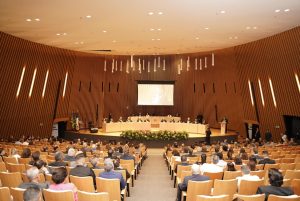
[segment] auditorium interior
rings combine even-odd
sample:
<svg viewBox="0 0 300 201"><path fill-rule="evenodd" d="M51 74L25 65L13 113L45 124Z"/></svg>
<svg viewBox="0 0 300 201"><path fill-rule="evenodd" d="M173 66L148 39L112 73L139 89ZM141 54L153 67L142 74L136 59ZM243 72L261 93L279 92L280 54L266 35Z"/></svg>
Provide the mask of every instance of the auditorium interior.
<svg viewBox="0 0 300 201"><path fill-rule="evenodd" d="M101 0L55 0L49 1L27 0L2 1L0 7L0 201L38 200L51 201L57 200L74 201L104 200L152 201L259 200L300 200L300 0L254 0L250 1L224 0L203 1L197 0L151 0ZM65 170L65 180L58 184L54 176ZM75 168L87 168L91 175L86 175ZM37 168L39 172L38 180L32 176Z"/></svg>

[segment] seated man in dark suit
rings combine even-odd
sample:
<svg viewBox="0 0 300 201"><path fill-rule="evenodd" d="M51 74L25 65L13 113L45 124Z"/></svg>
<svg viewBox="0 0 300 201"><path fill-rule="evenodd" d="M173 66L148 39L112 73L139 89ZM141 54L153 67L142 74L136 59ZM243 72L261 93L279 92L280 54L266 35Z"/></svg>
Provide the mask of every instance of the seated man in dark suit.
<svg viewBox="0 0 300 201"><path fill-rule="evenodd" d="M55 162L49 163L48 166L59 167L64 167L68 165L67 162L64 162L64 154L61 152L56 152L55 155Z"/></svg>
<svg viewBox="0 0 300 201"><path fill-rule="evenodd" d="M174 172L177 173L178 165L186 166L190 165L189 164L187 160L187 155L182 155L181 158L181 163L177 164L175 168Z"/></svg>
<svg viewBox="0 0 300 201"><path fill-rule="evenodd" d="M268 153L268 151L264 150L263 153L263 159L259 161L258 165L259 164L275 164L276 163L275 160L270 159Z"/></svg>
<svg viewBox="0 0 300 201"><path fill-rule="evenodd" d="M287 196L292 195L294 194L293 190L289 187L282 187L283 182L283 178L282 174L278 169L272 168L268 171L269 183L272 185L264 186L260 186L257 191L257 194L261 194L264 193L266 197L265 196L265 201L267 201L270 194L281 196Z"/></svg>
<svg viewBox="0 0 300 201"><path fill-rule="evenodd" d="M94 185L96 184L95 175L92 169L86 166L85 162L85 158L83 153L80 153L75 156L76 162L76 167L75 167L70 170L70 175L81 177L85 177L90 176L93 178Z"/></svg>
<svg viewBox="0 0 300 201"><path fill-rule="evenodd" d="M104 167L105 171L99 174L99 178L100 177L108 179L119 179L120 181L120 189L122 190L126 187L126 183L121 173L120 172L116 172L112 169L114 169L114 165L112 160L108 158L104 160Z"/></svg>
<svg viewBox="0 0 300 201"><path fill-rule="evenodd" d="M254 147L252 151L253 151L253 153L252 157L256 158L256 160L260 160L264 158L260 156L259 156L257 147Z"/></svg>
<svg viewBox="0 0 300 201"><path fill-rule="evenodd" d="M190 176L186 176L181 184L178 184L177 197L177 201L181 201L181 199L182 191L186 191L188 187L188 182L189 180L194 181L205 181L209 180L209 177L202 175L200 175L200 166L196 164L193 164L191 170L192 168L192 175Z"/></svg>
<svg viewBox="0 0 300 201"><path fill-rule="evenodd" d="M127 160L134 160L134 164L135 162L135 157L129 154L129 149L127 149L123 152L125 153L120 157L120 159Z"/></svg>

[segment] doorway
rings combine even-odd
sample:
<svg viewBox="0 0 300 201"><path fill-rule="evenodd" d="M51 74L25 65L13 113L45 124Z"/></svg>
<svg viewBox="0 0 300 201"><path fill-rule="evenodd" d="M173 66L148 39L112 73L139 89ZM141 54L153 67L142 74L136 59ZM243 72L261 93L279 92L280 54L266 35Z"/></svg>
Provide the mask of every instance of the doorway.
<svg viewBox="0 0 300 201"><path fill-rule="evenodd" d="M289 139L293 138L297 141L299 142L300 140L300 117L297 116L283 115L285 124L286 132L287 135Z"/></svg>

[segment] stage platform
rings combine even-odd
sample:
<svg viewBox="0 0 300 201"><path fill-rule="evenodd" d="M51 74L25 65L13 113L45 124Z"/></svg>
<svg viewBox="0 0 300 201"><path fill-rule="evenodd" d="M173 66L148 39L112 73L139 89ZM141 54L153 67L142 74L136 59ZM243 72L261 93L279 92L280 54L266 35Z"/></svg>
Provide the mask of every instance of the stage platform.
<svg viewBox="0 0 300 201"><path fill-rule="evenodd" d="M78 138L83 139L85 139L97 141L99 140L108 142L111 140L113 140L125 142L127 140L125 139L120 137L121 132L106 132L106 133L101 129L99 129L97 133L92 133L87 129L83 129L85 130L75 131L65 131L65 135L64 138L68 140L73 140ZM218 141L222 141L225 139L229 140L227 141L233 140L237 140L238 134L234 131L227 131L226 135L221 135L221 131L222 130L218 129L211 128L212 135L211 136L211 142ZM181 140L176 142L188 144L189 145L195 142L198 142L205 141L205 134L193 133L188 133L190 137L186 140ZM170 144L177 140L163 141L154 140L150 140L148 141L141 141L149 147L154 148L161 148L165 146L166 144ZM132 142L135 143L140 142L140 141L133 140ZM158 129L151 129L151 131L158 131Z"/></svg>

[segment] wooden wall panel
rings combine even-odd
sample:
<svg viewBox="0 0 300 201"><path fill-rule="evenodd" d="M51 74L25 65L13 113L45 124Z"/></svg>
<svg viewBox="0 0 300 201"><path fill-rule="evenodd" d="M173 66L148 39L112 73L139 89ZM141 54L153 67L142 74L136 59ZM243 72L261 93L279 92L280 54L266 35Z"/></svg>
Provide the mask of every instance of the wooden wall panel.
<svg viewBox="0 0 300 201"><path fill-rule="evenodd" d="M257 120L254 114L254 108L251 104L247 80L251 80L254 84L254 90L256 95L256 99L261 127L263 134L268 128L273 133L276 139L280 139L280 133L284 132L285 130L283 115L299 116L300 112L300 95L297 86L294 74L297 71L299 75L300 63L300 28L298 27L283 33L267 38L247 44L235 47L237 69L242 92L244 113L244 119ZM277 107L274 106L271 92L269 84L269 77L272 81L277 104ZM262 105L258 82L259 77L261 81L265 102L265 106Z"/></svg>
<svg viewBox="0 0 300 201"><path fill-rule="evenodd" d="M262 132L269 128L278 140L280 132L284 131L284 124L282 115L300 115L299 94L295 79L294 72L300 74L300 39L300 27L265 39L235 47L214 51L216 65L212 66L211 52L207 52L178 55L160 55L161 65L154 73L153 68L154 55L134 56L135 72L130 67L130 73L126 74L126 65L131 56L108 56L77 52L41 45L17 38L4 33L0 33L0 71L1 75L0 80L1 99L0 104L0 125L4 136L12 134L17 136L33 134L34 135L49 136L51 132L56 97L59 81L61 81L56 118L69 118L72 112L78 112L86 128L90 120L99 128L104 117L111 113L115 121L121 116L125 119L128 115L138 114L175 115L179 113L184 121L189 117L193 121L198 114L203 114L206 121L213 127L219 128L219 122L225 115L229 120L229 129L245 134L244 120L257 120L254 107L252 107L249 93L248 80L252 81ZM175 89L174 106L137 106L137 80L164 80L175 81ZM26 70L21 90L20 96L16 99L16 92L22 69L26 64ZM28 98L32 75L37 67L37 75L32 97ZM45 99L41 98L45 76L48 68L50 70ZM274 107L268 79L272 80L278 107ZM266 105L262 106L258 82L259 77L261 81ZM65 74L68 70L66 97L62 97ZM145 61L145 70L138 72L138 58ZM118 61L118 70L112 73L112 60ZM183 69L179 76L177 67L183 59ZM166 70L162 71L163 58L166 62ZM188 72L186 60L190 57L190 67ZM202 70L199 70L199 58L202 58ZM198 58L198 69L195 70L195 58ZM107 70L104 72L104 60L107 60ZM148 61L150 61L151 72L147 72ZM204 60L207 56L207 68L204 67ZM122 60L122 73L119 69ZM82 86L79 92L80 81ZM97 117L97 104L98 106L98 120Z"/></svg>
<svg viewBox="0 0 300 201"><path fill-rule="evenodd" d="M4 33L0 32L0 43L1 49L0 53L1 85L1 91L0 120L1 132L4 137L11 135L18 136L26 135L45 136L50 136L52 129L55 100L59 80L64 80L65 71L69 71L69 81L72 80L72 73L74 65L74 54L70 51L60 49L38 44L14 37ZM68 87L70 90L71 82L69 82L64 100L60 100L55 118L64 117L68 117L68 108L69 98ZM16 95L23 67L26 66L24 77L19 96L17 99ZM42 98L42 93L46 72L49 68L49 75L45 98ZM35 82L33 89L32 95L29 99L29 92L32 80L33 74L35 67L37 70ZM60 94L62 94L62 88Z"/></svg>

